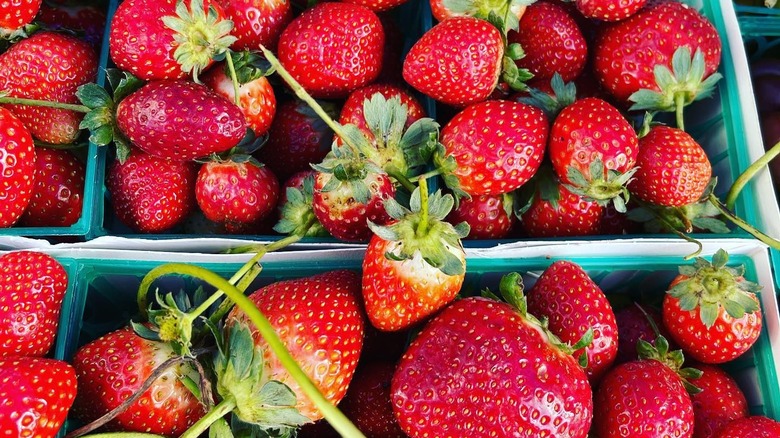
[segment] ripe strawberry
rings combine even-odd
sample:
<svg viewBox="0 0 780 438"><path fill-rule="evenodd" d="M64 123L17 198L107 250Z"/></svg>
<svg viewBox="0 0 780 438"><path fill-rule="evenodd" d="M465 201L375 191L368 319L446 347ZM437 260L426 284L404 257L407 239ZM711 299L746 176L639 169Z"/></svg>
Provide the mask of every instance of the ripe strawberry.
<svg viewBox="0 0 780 438"><path fill-rule="evenodd" d="M78 392L73 408L74 415L83 422L90 422L112 410L139 390L142 385L163 362L176 356L171 346L167 343L143 339L128 326L105 335L79 348L72 361L78 380ZM165 435L180 435L206 413L204 407L181 381L185 377L198 381L197 373L191 364L185 362L169 367L136 402L106 425L107 430L117 430L143 432Z"/></svg>
<svg viewBox="0 0 780 438"><path fill-rule="evenodd" d="M762 314L758 300L754 294L762 287L744 279L744 265L737 268L727 267L728 255L722 248L716 252L711 262L698 257L694 264L680 267L680 274L672 282L664 299L662 311L664 323L673 338L682 348L689 357L704 363L715 364L727 362L739 356L748 350L759 337L762 325Z"/></svg>
<svg viewBox="0 0 780 438"><path fill-rule="evenodd" d="M324 237L330 235L317 220L313 206L314 183L317 172L312 170L298 172L292 176L283 184L277 205L280 219L274 226L273 230L282 234L301 234L311 237Z"/></svg>
<svg viewBox="0 0 780 438"><path fill-rule="evenodd" d="M28 251L14 251L0 256L0 328L0 356L45 356L53 346L61 309L68 283L67 273L58 261L46 254Z"/></svg>
<svg viewBox="0 0 780 438"><path fill-rule="evenodd" d="M710 181L712 170L709 160L704 150L691 136L681 129L658 125L652 127L647 135L639 139L639 153L636 160L637 170L628 186L631 193L643 201L662 206L678 207L694 203L700 199Z"/></svg>
<svg viewBox="0 0 780 438"><path fill-rule="evenodd" d="M4 156L0 163L0 228L5 228L14 225L19 219L28 205L33 195L35 177L36 153L32 137L26 127L7 109L0 107L0 155Z"/></svg>
<svg viewBox="0 0 780 438"><path fill-rule="evenodd" d="M406 436L400 428L394 415L390 395L390 387L396 364L388 362L374 362L359 366L353 378L346 395L339 405L339 409L367 436L378 438L405 438Z"/></svg>
<svg viewBox="0 0 780 438"><path fill-rule="evenodd" d="M96 53L100 50L106 22L106 11L100 6L84 4L55 4L43 3L36 20L44 24L50 30L67 29L78 33L87 42L92 46Z"/></svg>
<svg viewBox="0 0 780 438"><path fill-rule="evenodd" d="M271 214L276 207L279 196L279 184L275 176L268 168L257 162L243 157L235 156L224 161L211 161L201 166L195 185L195 196L198 205L208 219L215 222L235 225L248 225L260 221Z"/></svg>
<svg viewBox="0 0 780 438"><path fill-rule="evenodd" d="M780 422L763 416L752 416L735 420L729 423L718 432L715 436L717 438L743 438L747 437L754 438L773 438L780 435Z"/></svg>
<svg viewBox="0 0 780 438"><path fill-rule="evenodd" d="M73 367L66 362L47 358L0 358L0 428L6 436L25 437L53 437L57 435L65 420L76 395L77 382Z"/></svg>
<svg viewBox="0 0 780 438"><path fill-rule="evenodd" d="M120 220L135 231L146 233L162 232L170 229L184 220L195 207L194 187L197 176L197 167L193 162L173 161L159 158L134 150L124 163L116 161L110 165L107 175L106 187L110 193L115 214Z"/></svg>
<svg viewBox="0 0 780 438"><path fill-rule="evenodd" d="M696 368L703 372L701 377L690 381L703 391L691 396L693 404L694 416L694 438L712 438L717 436L718 431L731 421L748 416L748 405L744 394L732 377L717 366L697 364Z"/></svg>
<svg viewBox="0 0 780 438"><path fill-rule="evenodd" d="M263 76L241 84L239 88L239 106L246 119L249 128L258 136L264 135L270 128L276 112L276 98L272 87L267 78ZM218 64L207 72L202 79L205 85L224 97L230 102L234 102L235 95L232 80L226 75L223 64Z"/></svg>
<svg viewBox="0 0 780 438"><path fill-rule="evenodd" d="M401 5L407 2L409 0L347 0L344 2L348 3L357 4L368 8L376 12L386 11Z"/></svg>
<svg viewBox="0 0 780 438"><path fill-rule="evenodd" d="M509 3L509 14L507 14L506 5L502 4L497 8L495 4L488 1L479 1L456 2L449 0L430 0L430 5L433 17L440 22L444 21L448 18L470 16L487 20L491 12L495 12L500 17L505 18L508 22L506 27L510 29L517 29L517 20L520 20L531 2L523 0L514 0Z"/></svg>
<svg viewBox="0 0 780 438"><path fill-rule="evenodd" d="M81 216L82 210L86 168L70 151L40 147L36 151L35 184L33 188L33 195L19 222L23 226L41 227L52 226L70 226L77 222Z"/></svg>
<svg viewBox="0 0 780 438"><path fill-rule="evenodd" d="M0 56L0 90L7 92L9 97L27 98L72 104L79 103L75 93L81 85L94 81L98 65L97 57L93 49L85 42L75 37L61 33L47 31L36 33L32 36L17 43ZM16 105L6 105L27 127L33 136L47 143L65 144L74 142L79 133L79 124L83 117L81 113L62 109Z"/></svg>
<svg viewBox="0 0 780 438"><path fill-rule="evenodd" d="M422 329L399 363L391 384L391 396L396 417L402 429L410 436L460 437L471 436L554 436L587 437L592 413L591 390L584 372L572 357L554 344L553 338L546 336L538 320L507 304L479 297L471 297L456 302L447 307Z"/></svg>
<svg viewBox="0 0 780 438"><path fill-rule="evenodd" d="M647 0L576 0L575 5L582 15L588 18L605 21L620 21L625 19L638 12L647 2Z"/></svg>
<svg viewBox="0 0 780 438"><path fill-rule="evenodd" d="M659 334L669 341L670 337L668 331L663 324L660 312L648 306L642 306L635 303L615 312L615 317L618 329L618 350L615 364L618 364L638 359L637 345L639 340L643 340L653 345L658 334ZM678 347L670 340L670 348L675 349ZM648 316L652 321L648 320Z"/></svg>
<svg viewBox="0 0 780 438"><path fill-rule="evenodd" d="M280 281L264 287L248 296L269 320L292 355L328 400L336 404L343 398L357 366L363 340L363 319L359 298L360 290L359 275L352 271L340 270L297 279ZM262 349L265 361L265 378L282 382L299 395L296 407L300 413L312 421L322 418L322 414L308 398L304 396L299 386L267 346L259 332L254 329L252 335L256 348ZM226 327L230 328L242 324L248 324L248 317L235 308L226 318ZM241 395L233 392L237 398Z"/></svg>
<svg viewBox="0 0 780 438"><path fill-rule="evenodd" d="M556 261L548 267L527 294L528 311L535 315L547 318L549 322L549 330L565 342L575 344L584 336L589 329L593 331L593 342L583 350L587 355L587 363L585 370L591 383L596 383L612 365L617 354L618 340L618 329L612 308L606 297L599 287L579 265L567 261ZM574 352L577 357L582 352ZM585 307L580 303L589 303Z"/></svg>
<svg viewBox="0 0 780 438"><path fill-rule="evenodd" d="M405 105L407 109L407 116L403 126L408 129L415 121L425 117L425 111L420 102L409 92L400 86L384 83L376 83L358 89L350 94L341 109L339 121L342 125L352 124L358 127L368 138L372 142L376 143L378 139L376 139L367 122L367 117L374 116L366 114L364 110L366 104L366 100L370 100L377 92L388 100L394 97L398 97L402 105Z"/></svg>
<svg viewBox="0 0 780 438"><path fill-rule="evenodd" d="M511 192L526 183L540 167L544 154L548 133L548 120L540 109L521 103L509 101L487 101L470 106L457 114L442 129L440 139L447 154L454 157L453 173L455 178L444 179L450 188L461 190L470 195L494 195Z"/></svg>
<svg viewBox="0 0 780 438"><path fill-rule="evenodd" d="M231 33L238 39L230 47L235 50L255 50L262 45L275 50L280 35L283 30L293 19L292 2L281 0L219 0L219 3L224 11L225 17L233 22L234 27Z"/></svg>
<svg viewBox="0 0 780 438"><path fill-rule="evenodd" d="M118 127L136 147L151 155L172 160L189 160L225 151L237 145L245 137L247 125L246 119L239 108L205 86L186 81L166 81L150 82L128 96L118 104L116 117Z"/></svg>
<svg viewBox="0 0 780 438"><path fill-rule="evenodd" d="M0 15L0 35L10 33L21 28L32 21L37 14L41 6L42 0L25 0L21 1L3 1L0 5L2 8Z"/></svg>
<svg viewBox="0 0 780 438"><path fill-rule="evenodd" d="M537 184L527 209L520 216L523 229L530 237L555 237L582 236L600 234L602 218L604 214L604 208L594 201L590 201L577 194L573 193L557 181L555 177L548 171L540 172Z"/></svg>
<svg viewBox="0 0 780 438"><path fill-rule="evenodd" d="M447 222L456 223L467 222L470 227L470 232L466 239L501 239L508 235L516 221L514 214L511 195L507 194L499 195L481 195L460 199L458 204L455 208L447 217Z"/></svg>
<svg viewBox="0 0 780 438"><path fill-rule="evenodd" d="M440 23L429 30L414 44L405 57L403 68L403 79L417 90L440 102L459 107L463 107L486 100L497 86L502 67L504 45L500 31L487 21L469 17L457 17ZM478 53L464 57L463 53L471 53L478 47Z"/></svg>
<svg viewBox="0 0 780 438"><path fill-rule="evenodd" d="M278 49L278 57L282 64L307 92L316 98L335 98L346 97L350 92L371 82L380 74L384 43L384 32L380 21L376 14L366 7L348 3L326 2L319 3L305 11L285 28L280 37Z"/></svg>
<svg viewBox="0 0 780 438"><path fill-rule="evenodd" d="M520 21L518 31L509 31L507 38L509 43L518 43L522 46L525 56L515 61L518 67L528 69L534 76L534 80L549 81L556 72L560 74L564 81L568 82L577 78L584 68L588 55L586 42L576 22L560 4L546 1L540 1L530 5Z"/></svg>

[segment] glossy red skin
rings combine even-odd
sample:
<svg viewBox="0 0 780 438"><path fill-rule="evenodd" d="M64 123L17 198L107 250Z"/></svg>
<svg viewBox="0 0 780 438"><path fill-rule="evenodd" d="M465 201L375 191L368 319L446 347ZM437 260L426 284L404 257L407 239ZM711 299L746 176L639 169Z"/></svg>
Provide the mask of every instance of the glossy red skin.
<svg viewBox="0 0 780 438"><path fill-rule="evenodd" d="M94 82L98 64L97 56L89 44L73 36L49 31L42 31L18 42L0 56L0 89L8 92L10 97L26 98L73 104L79 103L76 94L77 88L86 83ZM34 137L48 143L65 144L75 141L80 132L78 126L83 117L83 113L60 109L14 105L4 105L22 121Z"/></svg>
<svg viewBox="0 0 780 438"><path fill-rule="evenodd" d="M430 0L430 5L433 17L438 21L441 22L449 18L466 16L466 14L458 12L455 12L447 7L444 0ZM516 4L511 7L518 19L521 19L526 10L526 6L521 4Z"/></svg>
<svg viewBox="0 0 780 438"><path fill-rule="evenodd" d="M655 360L638 360L624 363L613 368L604 376L594 396L593 432L600 438L667 436L672 437L688 438L692 436L694 417L692 403L678 375L664 364Z"/></svg>
<svg viewBox="0 0 780 438"><path fill-rule="evenodd" d="M203 212L207 219L221 223L230 223L236 225L253 223L261 220L273 212L279 197L279 184L274 174L266 166L257 166L249 162L239 163L229 160L224 162L209 162L200 167L195 186L195 195L198 205Z"/></svg>
<svg viewBox="0 0 780 438"><path fill-rule="evenodd" d="M507 36L509 43L520 43L526 56L514 62L521 68L527 68L534 76L535 80L550 80L557 71L566 82L576 79L584 68L587 60L588 53L586 41L576 22L560 4L550 2L541 1L532 4L528 7L520 22L518 31L510 30Z"/></svg>
<svg viewBox="0 0 780 438"><path fill-rule="evenodd" d="M248 296L266 316L293 357L331 403L337 404L344 396L355 372L362 347L364 320L359 300L360 288L360 275L352 271L338 270L298 279L279 281L256 291ZM271 379L278 380L290 387L298 397L297 407L300 413L314 421L322 418L322 414L303 393L298 384L289 374L269 348L265 348L266 369ZM232 325L239 321L249 324L247 317L236 308L227 316L227 326ZM253 330L253 337L257 346L267 345L257 330Z"/></svg>
<svg viewBox="0 0 780 438"><path fill-rule="evenodd" d="M596 201L587 201L580 196L573 193L560 184L558 186L559 196L556 209L550 201L543 200L538 193L534 195L532 203L528 210L521 215L522 228L532 237L559 237L597 235L601 233L601 225L604 209Z"/></svg>
<svg viewBox="0 0 780 438"><path fill-rule="evenodd" d="M500 32L488 22L470 17L457 17L439 23L425 33L412 47L406 55L403 66L403 77L407 83L419 91L442 103L461 108L487 99L496 87L499 78L504 48ZM472 53L471 56L463 56L464 53Z"/></svg>
<svg viewBox="0 0 780 438"><path fill-rule="evenodd" d="M239 86L239 107L246 118L248 126L258 136L264 135L270 128L276 112L276 98L272 86L266 77L261 77ZM204 84L224 97L233 104L235 97L232 81L225 73L223 64L218 64L209 70L201 79Z"/></svg>
<svg viewBox="0 0 780 438"><path fill-rule="evenodd" d="M582 268L574 263L566 261L556 261L550 265L527 293L528 312L538 317L547 317L549 321L549 329L563 341L573 345L582 337L589 328L593 330L594 338L590 346L585 348L588 358L588 363L585 369L591 384L595 384L612 365L616 357L618 345L618 328L612 308L605 295ZM578 357L581 352L576 352L574 357Z"/></svg>
<svg viewBox="0 0 780 438"><path fill-rule="evenodd" d="M648 134L639 140L639 152L636 163L638 169L628 187L632 195L644 201L657 205L673 207L686 205L697 201L702 195L711 177L712 171L709 159L701 146L687 133L676 128L660 125L652 127Z"/></svg>
<svg viewBox="0 0 780 438"><path fill-rule="evenodd" d="M584 372L573 358L549 344L536 326L532 326L507 304L478 297L470 297L455 302L447 307L422 329L399 363L391 384L391 394L394 410L400 426L411 437L433 436L442 438L475 436L522 437L557 436L586 437L591 423L592 407L591 390Z"/></svg>
<svg viewBox="0 0 780 438"><path fill-rule="evenodd" d="M82 211L86 168L84 164L79 160L70 151L39 147L36 151L36 165L35 184L33 188L33 195L19 223L23 226L43 227L50 226L70 226L74 224L80 219Z"/></svg>
<svg viewBox="0 0 780 438"><path fill-rule="evenodd" d="M45 356L53 346L58 327L61 308L68 284L68 277L64 268L57 260L46 254L28 251L13 251L0 256L0 312L0 356Z"/></svg>
<svg viewBox="0 0 780 438"><path fill-rule="evenodd" d="M0 14L0 31L12 31L18 29L31 22L35 17L41 6L42 0L24 0L20 1L6 1L0 2L0 7L2 7L2 11Z"/></svg>
<svg viewBox="0 0 780 438"><path fill-rule="evenodd" d="M446 220L454 225L463 222L469 223L470 230L466 239L500 239L507 236L516 221L515 217L511 210L508 215L504 207L503 195L480 195L460 199L458 205L451 211Z"/></svg>
<svg viewBox="0 0 780 438"><path fill-rule="evenodd" d="M425 111L420 102L408 91L400 86L384 83L375 83L358 89L351 93L342 107L339 119L339 124L352 124L358 127L370 140L374 141L374 135L370 131L366 123L365 116L363 108L365 100L370 100L374 94L379 93L387 99L394 97L399 97L402 104L407 105L407 118L405 126L407 128L416 121L426 116Z"/></svg>
<svg viewBox="0 0 780 438"><path fill-rule="evenodd" d="M694 413L694 438L714 438L719 430L731 421L749 416L748 405L745 396L735 380L727 373L716 366L700 364L695 364L694 367L704 373L700 378L690 381L703 392L691 395Z"/></svg>
<svg viewBox="0 0 780 438"><path fill-rule="evenodd" d="M390 385L395 369L395 364L388 362L375 362L361 365L356 372L345 397L339 405L339 409L351 420L364 435L376 438L407 438L400 428L394 415L390 395Z"/></svg>
<svg viewBox="0 0 780 438"><path fill-rule="evenodd" d="M742 318L732 318L721 305L713 327L707 328L701 320L699 308L689 311L685 311L680 308L680 300L667 293L663 301L662 312L664 324L672 337L683 350L687 358L710 364L721 364L737 358L748 350L758 339L762 325L762 313L760 309L752 313L745 313ZM670 284L669 289L687 278L679 274ZM754 295L752 299L758 304L758 300Z"/></svg>
<svg viewBox="0 0 780 438"><path fill-rule="evenodd" d="M32 136L22 122L7 109L0 107L0 228L5 228L13 225L19 220L33 195L35 177L36 153Z"/></svg>
<svg viewBox="0 0 780 438"><path fill-rule="evenodd" d="M647 0L576 0L575 4L578 10L586 17L598 20L607 21L618 21L626 19L640 10L647 2Z"/></svg>
<svg viewBox="0 0 780 438"><path fill-rule="evenodd" d="M599 98L584 98L576 101L562 110L556 118L550 131L548 151L556 174L564 184L573 184L568 175L569 168L572 167L580 171L586 178L590 176L589 165L598 158L604 163L604 171L613 170L624 173L634 167L639 153L639 141L635 132L631 125L616 107ZM596 179L602 175L595 175Z"/></svg>
<svg viewBox="0 0 780 438"><path fill-rule="evenodd" d="M51 5L43 2L36 20L47 25L49 29L55 30L60 29L67 29L83 33L82 39L88 42L96 52L99 51L103 36L106 22L106 11L100 7L92 5L83 4L63 5Z"/></svg>
<svg viewBox="0 0 780 438"><path fill-rule="evenodd" d="M637 345L640 339L648 342L654 345L657 336L653 328L647 318L634 303L614 313L618 329L618 350L615 364L622 363L638 359ZM679 348L670 336L663 323L660 312L648 306L641 307L652 319L660 333L670 344L669 350L671 351Z"/></svg>
<svg viewBox="0 0 780 438"><path fill-rule="evenodd" d="M387 258L384 254L398 252L400 243L387 241L374 234L368 244L363 264L362 290L366 312L373 326L382 331L395 331L407 329L422 321L454 300L459 292L465 277L465 273L458 275L448 275L424 261L418 253L412 260L397 261ZM465 263L465 253L462 247L443 249L448 250Z"/></svg>
<svg viewBox="0 0 780 438"><path fill-rule="evenodd" d="M6 436L25 437L56 437L65 420L76 395L77 382L73 367L66 362L53 359L16 357L18 358L0 358L0 411L0 428Z"/></svg>
<svg viewBox="0 0 780 438"><path fill-rule="evenodd" d="M247 123L241 109L207 87L187 81L171 81L166 80L150 82L121 101L117 107L117 123L120 129L135 146L147 153L162 158L177 160L190 160L226 151L239 143L246 134Z"/></svg>
<svg viewBox="0 0 780 438"><path fill-rule="evenodd" d="M657 90L653 70L656 65L661 64L671 68L671 62L674 51L679 47L688 46L692 55L698 47L702 50L705 60L705 76L709 76L716 71L720 63L721 49L721 42L716 29L706 18L694 9L678 1L666 1L653 3L627 19L604 27L592 49L594 57L593 68L600 83L607 90L619 101L627 102L630 95L642 88Z"/></svg>
<svg viewBox="0 0 780 438"><path fill-rule="evenodd" d="M117 67L131 73L142 80L181 79L188 76L174 58L176 47L173 30L165 26L161 18L165 16L176 16L176 0L124 0L118 6L112 19L109 38L109 51L111 59ZM224 17L224 13L219 5L214 1L204 0L204 8L214 7L219 17Z"/></svg>
<svg viewBox="0 0 780 438"><path fill-rule="evenodd" d="M126 225L138 232L151 233L167 231L182 222L194 209L196 204L194 190L198 170L196 163L161 159L135 150L124 163L113 162L108 169L106 186L111 195L111 202L116 216Z"/></svg>
<svg viewBox="0 0 780 438"><path fill-rule="evenodd" d="M218 0L224 12L226 18L232 20L235 26L230 34L238 38L230 48L238 51L247 49L256 51L261 45L266 47L270 50L275 50L281 33L286 26L293 20L292 2L283 0Z"/></svg>
<svg viewBox="0 0 780 438"><path fill-rule="evenodd" d="M338 98L345 97L352 91L368 84L377 78L381 69L385 36L381 22L374 12L363 6L347 3L327 2L318 4L306 10L285 28L279 40L278 57L281 63L298 82L315 98Z"/></svg>
<svg viewBox="0 0 780 438"><path fill-rule="evenodd" d="M366 7L376 12L386 11L401 5L407 2L409 0L345 0L345 2L350 3L361 5Z"/></svg>
<svg viewBox="0 0 780 438"><path fill-rule="evenodd" d="M78 393L73 408L73 414L79 419L86 422L93 421L113 409L140 389L147 378L166 360L176 356L169 344L142 339L129 326L105 335L81 347L76 353L72 362L78 378ZM188 362L174 367L158 378L142 396L126 410L105 426L110 431L139 431L170 436L179 436L206 413L196 397L179 381L184 375L197 379L193 368Z"/></svg>
<svg viewBox="0 0 780 438"><path fill-rule="evenodd" d="M324 228L334 237L349 242L367 241L374 234L367 226L367 219L379 225L387 224L391 219L384 207L384 200L395 196L395 187L389 177L385 174L370 173L363 181L368 185L371 196L365 205L356 200L351 190L342 184L341 188L324 193L322 189L330 178L334 178L333 174L318 173L315 179L313 198L313 207L315 215Z"/></svg>
<svg viewBox="0 0 780 438"><path fill-rule="evenodd" d="M442 129L440 139L448 154L453 155L458 165L454 172L460 183L462 190L471 195L494 195L511 192L526 183L536 172L540 166L544 155L548 136L548 120L540 109L518 102L494 100L471 105L454 116Z"/></svg>
<svg viewBox="0 0 780 438"><path fill-rule="evenodd" d="M756 438L772 438L780 436L780 422L763 416L752 416L736 420L728 424L715 435L716 438L743 438L747 437Z"/></svg>

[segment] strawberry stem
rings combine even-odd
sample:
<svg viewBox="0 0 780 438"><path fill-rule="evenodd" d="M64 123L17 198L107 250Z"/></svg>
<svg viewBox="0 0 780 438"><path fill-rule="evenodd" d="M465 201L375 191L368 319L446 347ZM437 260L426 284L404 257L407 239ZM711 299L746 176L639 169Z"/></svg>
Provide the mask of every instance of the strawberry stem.
<svg viewBox="0 0 780 438"><path fill-rule="evenodd" d="M41 100L4 96L0 96L0 104L7 104L22 105L44 107L68 110L84 113L87 113L92 110L87 106L76 104L71 104Z"/></svg>
<svg viewBox="0 0 780 438"><path fill-rule="evenodd" d="M236 406L236 402L234 398L230 397L223 400L208 412L179 437L182 438L194 438L198 437L207 430L211 425L231 412Z"/></svg>
<svg viewBox="0 0 780 438"><path fill-rule="evenodd" d="M730 188L725 199L725 205L729 210L733 210L736 200L744 187L755 175L757 173L768 165L771 160L780 155L780 142L778 142L756 161L749 166L746 170L739 175Z"/></svg>
<svg viewBox="0 0 780 438"><path fill-rule="evenodd" d="M393 178L397 181L407 190L411 193L416 189L415 185L411 182L409 178L408 178L400 172L396 170L393 165L393 168L389 168L385 170L389 176Z"/></svg>
<svg viewBox="0 0 780 438"><path fill-rule="evenodd" d="M436 169L408 178L409 183L414 183L419 181L422 180L441 175L442 171L439 169Z"/></svg>
<svg viewBox="0 0 780 438"><path fill-rule="evenodd" d="M111 432L105 433L94 434L86 436L86 438L165 438L164 436L155 434L148 433L134 432Z"/></svg>
<svg viewBox="0 0 780 438"><path fill-rule="evenodd" d="M234 64L232 58L232 53L228 52L226 57L226 61L230 75L231 81L233 86L234 98L234 103L236 106L240 106L240 102L239 89L240 88Z"/></svg>
<svg viewBox="0 0 780 438"><path fill-rule="evenodd" d="M708 200L717 208L719 212L733 223L756 238L774 249L780 250L780 241L769 236L758 230L748 223L734 214L724 205L720 201L714 194L710 194Z"/></svg>
<svg viewBox="0 0 780 438"><path fill-rule="evenodd" d="M684 117L685 99L685 95L682 93L677 93L675 96L675 107L676 119L677 127L681 130L685 131L684 124Z"/></svg>
<svg viewBox="0 0 780 438"><path fill-rule="evenodd" d="M420 213L420 220L417 227L416 232L417 237L424 237L428 230L429 220L429 208L428 203L429 199L428 188L426 179L422 179L419 181L420 199L421 208Z"/></svg>

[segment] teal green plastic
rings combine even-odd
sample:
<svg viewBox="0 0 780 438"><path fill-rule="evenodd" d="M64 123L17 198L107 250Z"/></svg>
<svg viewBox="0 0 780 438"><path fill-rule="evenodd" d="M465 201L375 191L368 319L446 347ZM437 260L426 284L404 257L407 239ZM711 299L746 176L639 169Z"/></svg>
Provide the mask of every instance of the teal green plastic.
<svg viewBox="0 0 780 438"><path fill-rule="evenodd" d="M71 313L77 300L76 299L79 289L78 280L81 276L80 270L81 265L78 261L68 258L57 257L57 261L62 265L67 274L68 280L68 284L61 308L55 343L50 355L56 359L65 360L66 356L62 347L67 341L69 336L69 328L72 321Z"/></svg>
<svg viewBox="0 0 780 438"><path fill-rule="evenodd" d="M780 9L755 6L735 5L735 9L737 13L740 29L743 35L748 37L757 36L780 36Z"/></svg>

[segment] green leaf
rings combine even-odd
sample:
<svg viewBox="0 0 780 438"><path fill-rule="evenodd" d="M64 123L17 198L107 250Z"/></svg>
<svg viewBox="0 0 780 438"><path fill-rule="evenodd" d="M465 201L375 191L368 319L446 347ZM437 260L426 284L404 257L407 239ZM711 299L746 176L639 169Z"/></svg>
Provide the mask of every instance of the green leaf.
<svg viewBox="0 0 780 438"><path fill-rule="evenodd" d="M396 231L390 226L381 226L374 223L373 221L367 220L367 223L372 232L384 240L393 242L400 240L400 237Z"/></svg>
<svg viewBox="0 0 780 438"><path fill-rule="evenodd" d="M719 304L715 303L702 302L699 308L700 318L705 327L709 329L713 326L717 318L719 311Z"/></svg>
<svg viewBox="0 0 780 438"><path fill-rule="evenodd" d="M522 278L522 275L516 272L511 272L502 277L499 284L499 290L504 300L513 307L518 310L521 315L527 315L527 300L524 294L524 286Z"/></svg>
<svg viewBox="0 0 780 438"><path fill-rule="evenodd" d="M413 192L410 199L410 210L413 212L418 212L422 210L421 197L420 189L418 186Z"/></svg>
<svg viewBox="0 0 780 438"><path fill-rule="evenodd" d="M91 132L89 139L90 142L98 146L105 146L111 143L113 139L113 135L114 129L110 126L101 126Z"/></svg>
<svg viewBox="0 0 780 438"><path fill-rule="evenodd" d="M234 438L231 428L227 421L223 418L219 418L217 421L212 424L209 428L209 438Z"/></svg>
<svg viewBox="0 0 780 438"><path fill-rule="evenodd" d="M738 319L742 318L746 314L745 310L739 302L727 299L722 302L723 306L728 315L733 318Z"/></svg>
<svg viewBox="0 0 780 438"><path fill-rule="evenodd" d="M729 257L727 252L721 248L717 250L713 256L712 265L717 268L721 268L725 266L728 262Z"/></svg>
<svg viewBox="0 0 780 438"><path fill-rule="evenodd" d="M131 321L130 323L132 327L134 332L139 336L144 339L154 341L160 341L159 334L155 331L143 324L138 323Z"/></svg>
<svg viewBox="0 0 780 438"><path fill-rule="evenodd" d="M367 204L371 198L371 192L367 184L363 181L354 181L350 183L350 185L353 194L356 201L362 204Z"/></svg>
<svg viewBox="0 0 780 438"><path fill-rule="evenodd" d="M240 378L248 378L252 372L252 366L255 347L250 330L245 324L236 324L231 329L229 336L229 351L230 363L236 375Z"/></svg>
<svg viewBox="0 0 780 438"><path fill-rule="evenodd" d="M77 89L76 96L82 104L92 109L100 107L109 107L113 106L113 100L109 94L104 88L93 83L89 83L81 86Z"/></svg>

